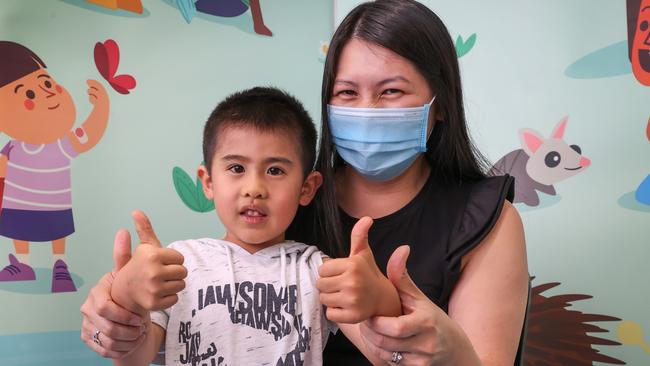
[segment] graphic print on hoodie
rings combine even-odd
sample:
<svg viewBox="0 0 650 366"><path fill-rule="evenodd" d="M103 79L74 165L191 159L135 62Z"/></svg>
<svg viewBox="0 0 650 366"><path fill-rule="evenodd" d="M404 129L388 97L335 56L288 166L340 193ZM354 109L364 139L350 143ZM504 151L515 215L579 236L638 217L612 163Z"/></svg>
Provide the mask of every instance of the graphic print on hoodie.
<svg viewBox="0 0 650 366"><path fill-rule="evenodd" d="M185 258L184 264L188 271L185 289L179 293L179 301L169 309L150 313L152 321L166 329L165 352L166 365L220 366L225 365L322 365L322 352L330 332L336 332L337 326L325 318L325 310L319 301L319 294L315 285L324 254L315 247L295 242L286 242L269 247L252 254L233 243L215 239L200 239L175 242L168 247L179 251Z"/></svg>

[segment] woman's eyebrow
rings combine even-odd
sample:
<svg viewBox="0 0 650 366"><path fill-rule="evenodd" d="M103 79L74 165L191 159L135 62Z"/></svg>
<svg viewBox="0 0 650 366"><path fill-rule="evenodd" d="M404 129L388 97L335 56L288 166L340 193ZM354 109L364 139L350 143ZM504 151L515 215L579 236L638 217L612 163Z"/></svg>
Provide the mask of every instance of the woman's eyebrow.
<svg viewBox="0 0 650 366"><path fill-rule="evenodd" d="M52 78L48 75L46 74L40 74L42 75L38 75L37 78L41 78L44 77L50 79Z"/></svg>
<svg viewBox="0 0 650 366"><path fill-rule="evenodd" d="M356 86L357 84L352 81L346 80L337 79L336 81L335 79L335 84L343 84L352 86Z"/></svg>
<svg viewBox="0 0 650 366"><path fill-rule="evenodd" d="M387 84L392 82L401 81L407 83L411 83L409 79L400 75L397 76L385 79L377 83L379 86Z"/></svg>
<svg viewBox="0 0 650 366"><path fill-rule="evenodd" d="M14 93L17 93L19 88L23 87L24 85L22 84L17 85L14 89Z"/></svg>

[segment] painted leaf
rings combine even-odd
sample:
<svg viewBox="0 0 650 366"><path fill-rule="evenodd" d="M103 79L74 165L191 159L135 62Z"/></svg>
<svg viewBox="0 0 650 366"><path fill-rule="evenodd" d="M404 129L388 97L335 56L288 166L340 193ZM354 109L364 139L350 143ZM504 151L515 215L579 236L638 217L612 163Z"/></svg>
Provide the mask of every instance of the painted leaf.
<svg viewBox="0 0 650 366"><path fill-rule="evenodd" d="M468 41L463 41L463 37L459 35L456 40L456 46L455 44L456 49L457 57L460 58L467 54L474 46L476 41L476 33L474 33L466 40Z"/></svg>
<svg viewBox="0 0 650 366"><path fill-rule="evenodd" d="M200 204L197 198L196 191L196 187L194 183L188 174L182 169L178 167L174 167L172 174L173 180L174 185L177 193L185 205L193 211L200 212Z"/></svg>
<svg viewBox="0 0 650 366"><path fill-rule="evenodd" d="M196 198L199 203L200 208L200 212L207 212L212 211L215 209L214 202L210 200L204 195L201 181L197 175L196 182Z"/></svg>

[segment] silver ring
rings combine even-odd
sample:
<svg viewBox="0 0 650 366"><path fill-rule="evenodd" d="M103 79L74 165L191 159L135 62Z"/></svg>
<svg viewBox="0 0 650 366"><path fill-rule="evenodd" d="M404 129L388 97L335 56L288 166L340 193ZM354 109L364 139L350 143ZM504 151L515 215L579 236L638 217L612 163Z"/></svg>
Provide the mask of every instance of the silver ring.
<svg viewBox="0 0 650 366"><path fill-rule="evenodd" d="M398 351L394 351L392 354L391 362L395 364L396 365L400 363L403 358L403 355Z"/></svg>
<svg viewBox="0 0 650 366"><path fill-rule="evenodd" d="M96 330L93 335L92 338L93 342L95 343L101 347L102 345L100 338L99 340L100 331L98 330Z"/></svg>

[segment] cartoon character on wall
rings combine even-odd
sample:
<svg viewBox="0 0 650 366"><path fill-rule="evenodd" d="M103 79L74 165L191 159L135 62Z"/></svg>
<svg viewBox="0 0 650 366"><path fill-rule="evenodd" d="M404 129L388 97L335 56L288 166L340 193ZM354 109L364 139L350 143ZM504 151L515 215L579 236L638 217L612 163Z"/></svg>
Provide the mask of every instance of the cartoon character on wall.
<svg viewBox="0 0 650 366"><path fill-rule="evenodd" d="M66 237L75 231L72 212L70 164L72 159L94 147L100 140L107 126L109 114L109 99L106 89L97 81L88 79L88 96L93 108L82 126L73 130L76 118L75 104L69 92L50 75L45 63L34 53L23 45L8 41L0 41L0 131L13 139L0 150L0 177L4 177L4 190L0 215L0 235L12 239L17 255L9 254L9 264L0 271L0 281L20 281L35 280L35 273L29 262L30 242L51 242L54 260L51 292L74 292L76 288L65 261L65 251Z"/></svg>
<svg viewBox="0 0 650 366"><path fill-rule="evenodd" d="M195 0L175 0L176 6L180 11L187 23L190 23L198 11L202 13L222 17L236 17L244 13L250 8L255 33L269 37L273 35L271 31L265 24L263 18L259 0L199 0L195 2Z"/></svg>
<svg viewBox="0 0 650 366"><path fill-rule="evenodd" d="M629 59L632 65L632 70L635 77L640 83L646 86L650 86L650 0L627 0L628 40Z"/></svg>
<svg viewBox="0 0 650 366"><path fill-rule="evenodd" d="M118 9L127 11L139 14L142 14L144 9L142 4L140 0L86 0L87 2L110 9L114 10Z"/></svg>
<svg viewBox="0 0 650 366"><path fill-rule="evenodd" d="M579 79L590 79L632 74L641 85L650 86L650 0L626 0L627 22L627 40L622 40L592 52L582 57L567 67L565 71L566 76Z"/></svg>
<svg viewBox="0 0 650 366"><path fill-rule="evenodd" d="M650 205L650 173L642 182L639 186L635 192L635 197L638 202L646 205ZM646 132L646 136L650 142L650 118L647 123Z"/></svg>
<svg viewBox="0 0 650 366"><path fill-rule="evenodd" d="M533 129L521 129L519 133L522 149L515 150L505 155L491 169L488 175L500 175L509 174L515 177L515 203L522 202L529 206L539 206L540 200L537 191L553 196L557 194L553 185L584 170L591 165L591 161L582 155L582 151L578 145L568 145L563 138L568 121L568 117L564 117L555 127L550 138L547 139Z"/></svg>

